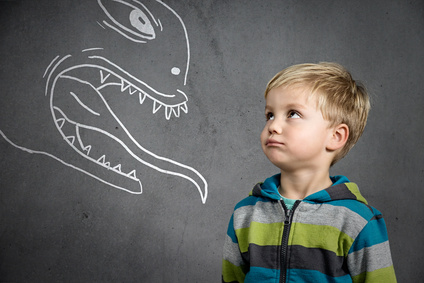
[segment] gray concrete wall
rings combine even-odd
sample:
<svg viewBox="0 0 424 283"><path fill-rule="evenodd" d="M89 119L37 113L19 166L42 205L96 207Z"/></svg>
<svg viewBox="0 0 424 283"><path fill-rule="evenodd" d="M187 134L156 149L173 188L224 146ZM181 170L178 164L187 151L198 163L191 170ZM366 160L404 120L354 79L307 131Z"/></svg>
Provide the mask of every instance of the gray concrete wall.
<svg viewBox="0 0 424 283"><path fill-rule="evenodd" d="M0 128L2 135L0 139L0 282L47 282L62 281L87 282L220 282L222 248L227 224L235 204L247 195L254 184L278 171L264 156L259 145L259 135L265 122L263 91L269 79L283 68L296 63L330 61L341 63L368 87L374 101L364 135L348 156L332 168L332 174L344 174L357 183L370 204L381 210L386 220L395 268L399 282L419 282L423 276L423 191L421 187L424 182L424 54L424 3L420 1L185 1L165 0L167 7L155 1L141 1L149 11L94 1L0 1ZM112 83L97 93L94 88L110 79L106 70L114 73ZM89 159L81 154L88 144L92 145ZM139 100L142 90L150 95L140 106ZM131 87L121 86L118 77L132 83ZM70 70L60 75L63 64ZM63 115L70 119L61 126Z"/></svg>

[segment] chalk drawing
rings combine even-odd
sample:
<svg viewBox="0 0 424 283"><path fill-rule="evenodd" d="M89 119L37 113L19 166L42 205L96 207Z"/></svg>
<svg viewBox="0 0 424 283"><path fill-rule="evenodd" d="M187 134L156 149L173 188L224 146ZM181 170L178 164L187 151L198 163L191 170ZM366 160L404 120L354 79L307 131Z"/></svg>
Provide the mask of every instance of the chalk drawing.
<svg viewBox="0 0 424 283"><path fill-rule="evenodd" d="M110 59L119 49L119 45L112 41L110 46L90 46L75 54L55 57L46 68L44 75L46 82L44 95L49 98L51 114L55 125L63 140L86 163L66 161L59 156L44 151L34 150L20 146L13 142L0 130L1 134L5 140L15 147L29 153L46 155L71 168L86 174L110 186L132 194L141 194L143 190L143 165L162 173L177 176L188 180L198 189L202 203L206 202L208 191L208 185L205 179L196 169L171 159L155 154L140 144L117 115L116 111L103 94L111 91L122 95L122 99L135 98L140 105L149 100L152 105L152 115L163 111L164 119L169 120L179 118L182 112L188 114L187 95L178 87L172 88L168 87L168 91L162 91L152 85L144 77L147 73L139 74L137 69L142 69L146 66L135 66L139 68L128 68L117 59ZM98 0L97 2L104 14L103 20L97 21L98 28L108 31L122 40L130 41L142 51L144 46L156 40L169 28L160 17L169 22L170 14L182 28L186 52L181 65L169 65L168 72L171 80L180 82L182 86L186 86L190 57L190 51L187 30L180 16L166 4L159 0L151 1ZM104 136L105 142L112 143L118 148L125 151L125 161L131 160L130 164L122 164L108 158L108 153L93 155L93 145L86 141L85 137L99 134ZM99 166L106 170L108 174L97 175ZM93 170L92 166L84 166L88 163L95 164L97 169ZM153 5L155 13L148 6ZM136 56L144 56L142 52Z"/></svg>

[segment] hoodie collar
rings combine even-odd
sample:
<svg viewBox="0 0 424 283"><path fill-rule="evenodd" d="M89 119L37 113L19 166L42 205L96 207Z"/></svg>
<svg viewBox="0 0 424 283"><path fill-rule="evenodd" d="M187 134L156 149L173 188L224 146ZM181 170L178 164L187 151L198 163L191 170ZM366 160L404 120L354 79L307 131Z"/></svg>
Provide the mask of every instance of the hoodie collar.
<svg viewBox="0 0 424 283"><path fill-rule="evenodd" d="M304 201L316 203L320 203L332 201L336 200L349 199L356 200L367 204L367 202L360 192L356 184L349 181L347 177L340 175L330 177L333 183L331 187L317 192L306 197ZM249 195L268 198L274 200L280 200L281 198L278 189L280 182L281 174L277 174L268 178L262 183L257 183Z"/></svg>

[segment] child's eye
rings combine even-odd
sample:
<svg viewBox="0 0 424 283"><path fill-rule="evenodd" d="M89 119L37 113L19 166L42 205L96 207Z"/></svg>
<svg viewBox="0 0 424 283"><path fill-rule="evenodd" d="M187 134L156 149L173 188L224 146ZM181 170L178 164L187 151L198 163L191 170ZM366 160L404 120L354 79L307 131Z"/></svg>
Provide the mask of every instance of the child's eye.
<svg viewBox="0 0 424 283"><path fill-rule="evenodd" d="M297 112L293 110L291 110L290 112L289 110L288 117L289 118L296 119L301 118L300 114Z"/></svg>
<svg viewBox="0 0 424 283"><path fill-rule="evenodd" d="M265 114L267 122L269 120L274 120L274 114L270 112L269 112Z"/></svg>

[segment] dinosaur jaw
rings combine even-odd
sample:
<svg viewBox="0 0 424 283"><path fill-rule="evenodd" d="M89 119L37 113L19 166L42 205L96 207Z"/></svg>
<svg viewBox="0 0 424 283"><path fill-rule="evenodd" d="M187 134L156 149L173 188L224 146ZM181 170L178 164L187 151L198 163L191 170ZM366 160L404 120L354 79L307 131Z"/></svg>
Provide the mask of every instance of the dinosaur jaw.
<svg viewBox="0 0 424 283"><path fill-rule="evenodd" d="M188 113L187 101L188 101L187 95L177 87L170 90L161 91L157 88L151 86L144 81L131 75L120 67L100 56L87 56L90 60L90 64L83 64L69 67L61 72L58 77L63 78L67 78L80 81L84 83L92 85L99 93L104 93L104 89L108 89L113 88L114 93L128 94L133 97L134 101L142 104L147 100L151 100L153 104L152 111L154 115L162 109L166 120L170 120L173 116L179 119L181 112Z"/></svg>
<svg viewBox="0 0 424 283"><path fill-rule="evenodd" d="M116 150L120 149L122 155L124 153L122 149L124 146L118 138L100 129L78 123L69 119L60 108L54 106L54 109L56 124L63 138L67 143L73 149L86 159L110 171L137 182L141 181L137 177L136 169L132 168L126 168L119 162L119 158L117 158ZM103 153L101 148L105 146L104 142L109 143L108 148L113 148L115 151L112 158L107 153ZM103 144L99 143L100 139ZM105 140L104 136L108 137ZM134 191L137 192L138 188Z"/></svg>
<svg viewBox="0 0 424 283"><path fill-rule="evenodd" d="M185 95L182 91L177 90L180 94L184 96L185 101L174 104L168 104L158 99L162 97L161 96L166 98L171 96L159 95L155 92L148 93L145 88L136 86L132 84L128 81L122 78L118 78L113 75L112 74L102 70L100 70L100 79L103 84L96 89L100 92L102 88L115 84L120 86L121 93L127 93L131 96L137 97L139 104L143 104L146 99L150 99L153 103L152 113L155 114L162 108L164 111L165 117L168 121L173 115L177 118L179 118L181 112L188 113L187 103L187 99ZM119 80L117 81L112 79L108 80L110 78L115 78Z"/></svg>
<svg viewBox="0 0 424 283"><path fill-rule="evenodd" d="M102 66L81 65L77 67L71 67L59 73L52 84L51 93L51 112L57 128L62 137L66 142L80 157L75 166L81 168L87 167L86 163L90 163L89 169L82 169L105 183L132 193L141 193L142 189L141 183L150 178L154 181L154 174L146 174L146 166L159 172L177 176L187 179L197 187L204 203L207 195L207 184L204 178L195 169L167 158L154 154L141 145L133 136L116 113L122 113L122 109L114 109L117 105L116 100L132 105L133 103L143 104L149 100L152 105L152 113L157 114L162 110L167 120L188 112L186 96L181 91L176 94L166 95L137 80L130 77L119 76L113 68L106 69ZM98 168L91 168L93 163Z"/></svg>

